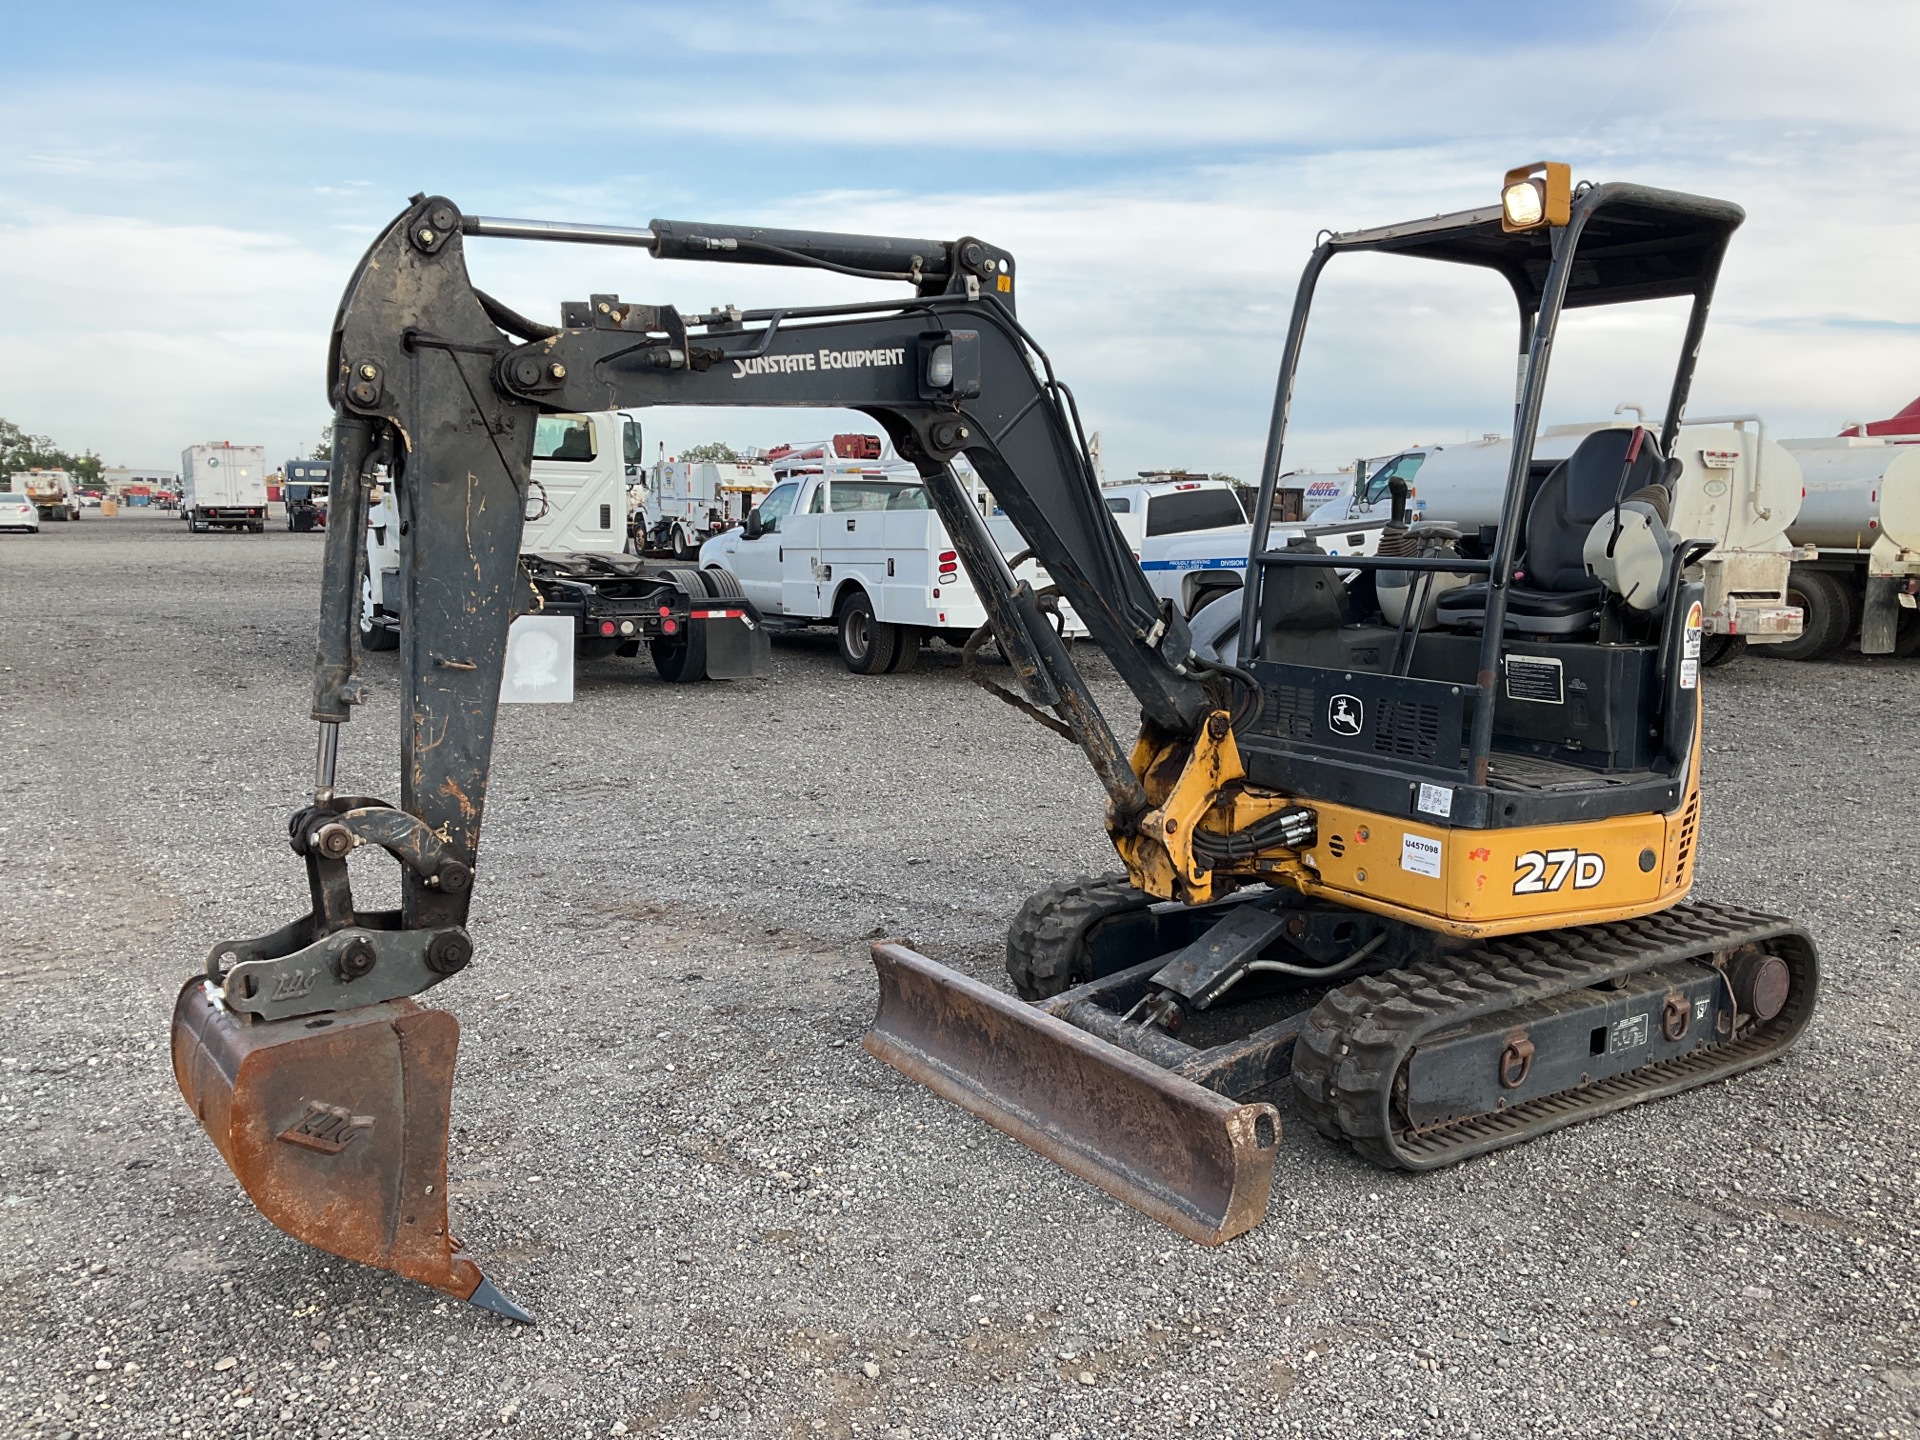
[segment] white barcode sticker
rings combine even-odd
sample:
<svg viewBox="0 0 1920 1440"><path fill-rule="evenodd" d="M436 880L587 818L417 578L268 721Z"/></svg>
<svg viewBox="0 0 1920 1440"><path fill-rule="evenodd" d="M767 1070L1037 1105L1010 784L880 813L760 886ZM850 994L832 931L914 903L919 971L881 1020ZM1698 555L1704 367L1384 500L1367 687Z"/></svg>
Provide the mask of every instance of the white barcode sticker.
<svg viewBox="0 0 1920 1440"><path fill-rule="evenodd" d="M1402 870L1433 878L1440 878L1442 871L1442 844L1437 840L1413 834L1404 834L1401 861Z"/></svg>
<svg viewBox="0 0 1920 1440"><path fill-rule="evenodd" d="M1418 787L1417 810L1444 819L1450 818L1454 792L1451 786L1422 782Z"/></svg>

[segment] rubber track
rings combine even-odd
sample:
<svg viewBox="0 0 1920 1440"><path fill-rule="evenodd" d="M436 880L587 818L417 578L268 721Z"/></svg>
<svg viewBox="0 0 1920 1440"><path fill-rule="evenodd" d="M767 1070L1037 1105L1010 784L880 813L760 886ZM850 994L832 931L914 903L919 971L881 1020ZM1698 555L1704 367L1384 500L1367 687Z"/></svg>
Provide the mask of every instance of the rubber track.
<svg viewBox="0 0 1920 1440"><path fill-rule="evenodd" d="M1080 955L1087 932L1100 920L1152 906L1154 900L1132 886L1126 875L1078 876L1058 881L1028 898L1009 926L1005 965L1018 994L1027 1001L1050 998L1070 988L1070 974L1075 957Z"/></svg>
<svg viewBox="0 0 1920 1440"><path fill-rule="evenodd" d="M1328 993L1310 1014L1294 1051L1293 1073L1300 1106L1316 1128L1385 1167L1420 1171L1441 1167L1581 1121L1709 1083L1775 1058L1792 1043L1811 1015L1818 992L1817 952L1807 931L1787 920L1735 907L1695 902L1642 919L1501 938L1466 952L1357 981ZM1777 1017L1733 1040L1503 1110L1472 1117L1416 1134L1394 1119L1394 1086L1414 1048L1426 1037L1527 1003L1589 987L1675 960L1697 959L1755 942L1787 961L1792 980L1787 1004Z"/></svg>

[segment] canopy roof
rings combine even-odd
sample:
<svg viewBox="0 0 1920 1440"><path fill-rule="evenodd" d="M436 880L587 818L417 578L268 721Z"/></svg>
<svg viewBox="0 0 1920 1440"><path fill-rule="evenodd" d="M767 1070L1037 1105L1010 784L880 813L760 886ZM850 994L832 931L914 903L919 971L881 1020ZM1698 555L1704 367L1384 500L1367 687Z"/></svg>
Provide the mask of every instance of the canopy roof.
<svg viewBox="0 0 1920 1440"><path fill-rule="evenodd" d="M1575 199L1571 225L1578 230L1575 256L1564 304L1576 308L1710 292L1728 239L1745 218L1740 206L1706 197L1628 184L1604 184L1582 191ZM1499 205L1406 223L1335 235L1326 242L1337 251L1360 250L1392 252L1491 269L1505 276L1526 313L1537 312L1551 257L1549 232L1546 228L1514 234L1503 233Z"/></svg>

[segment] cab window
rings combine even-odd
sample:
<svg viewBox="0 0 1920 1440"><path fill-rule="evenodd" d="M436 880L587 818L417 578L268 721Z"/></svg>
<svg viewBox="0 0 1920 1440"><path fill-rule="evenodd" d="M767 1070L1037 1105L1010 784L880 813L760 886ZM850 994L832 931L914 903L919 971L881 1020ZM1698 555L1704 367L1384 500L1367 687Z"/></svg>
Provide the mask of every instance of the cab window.
<svg viewBox="0 0 1920 1440"><path fill-rule="evenodd" d="M533 459L566 462L590 461L597 457L592 422L582 416L540 416L537 422Z"/></svg>
<svg viewBox="0 0 1920 1440"><path fill-rule="evenodd" d="M1381 466L1368 478L1363 495L1363 503L1374 504L1387 497L1392 479L1401 478L1411 485L1414 476L1424 460L1424 453L1410 453L1395 457Z"/></svg>
<svg viewBox="0 0 1920 1440"><path fill-rule="evenodd" d="M1246 524L1246 516L1234 491L1227 488L1171 492L1152 496L1148 502L1146 535L1152 537Z"/></svg>
<svg viewBox="0 0 1920 1440"><path fill-rule="evenodd" d="M833 513L846 513L897 510L925 510L929 507L924 487L916 481L900 481L881 479L837 479L830 486L829 510Z"/></svg>
<svg viewBox="0 0 1920 1440"><path fill-rule="evenodd" d="M779 521L792 511L800 488L798 484L789 482L775 487L762 501L758 507L763 527L769 531L777 529Z"/></svg>
<svg viewBox="0 0 1920 1440"><path fill-rule="evenodd" d="M1131 512L1131 500L1127 497L1106 497L1105 503L1108 510L1115 514L1126 514Z"/></svg>

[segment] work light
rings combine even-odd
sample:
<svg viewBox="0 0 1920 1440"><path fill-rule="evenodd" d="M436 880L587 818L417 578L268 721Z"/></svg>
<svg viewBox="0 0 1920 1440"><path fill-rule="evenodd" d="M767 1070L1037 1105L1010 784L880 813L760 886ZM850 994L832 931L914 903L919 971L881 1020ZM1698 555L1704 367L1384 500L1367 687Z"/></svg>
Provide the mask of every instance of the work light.
<svg viewBox="0 0 1920 1440"><path fill-rule="evenodd" d="M1519 233L1545 226L1564 226L1569 222L1571 189L1570 166L1557 162L1537 162L1507 172L1502 185L1502 228L1504 233Z"/></svg>

